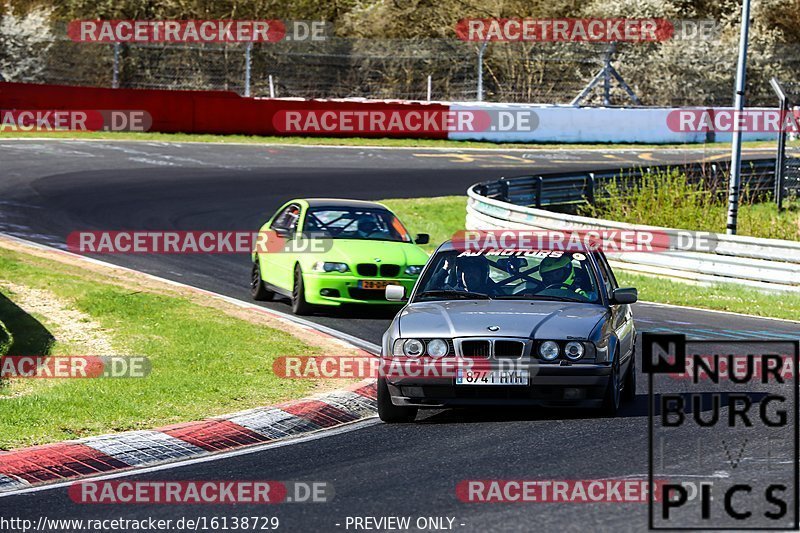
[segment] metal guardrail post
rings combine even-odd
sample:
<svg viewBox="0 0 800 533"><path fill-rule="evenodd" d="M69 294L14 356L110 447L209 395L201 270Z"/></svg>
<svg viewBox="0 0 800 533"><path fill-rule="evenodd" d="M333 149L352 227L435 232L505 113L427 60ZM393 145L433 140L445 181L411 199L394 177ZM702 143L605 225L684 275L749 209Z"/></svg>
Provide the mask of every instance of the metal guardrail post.
<svg viewBox="0 0 800 533"><path fill-rule="evenodd" d="M542 201L543 181L544 181L542 176L536 176L536 199L535 203L537 208L542 208Z"/></svg>
<svg viewBox="0 0 800 533"><path fill-rule="evenodd" d="M596 182L594 173L588 173L589 178L587 184L586 198L590 205L594 206L596 201L595 196L595 192Z"/></svg>
<svg viewBox="0 0 800 533"><path fill-rule="evenodd" d="M604 62L604 66L603 73L604 71L603 88L603 105L607 107L611 105L611 99L610 95L611 85L611 58L615 51L616 43L612 43L609 50L606 55Z"/></svg>
<svg viewBox="0 0 800 533"><path fill-rule="evenodd" d="M476 98L479 102L483 101L483 96L484 92L483 85L483 63L484 53L488 45L488 41L486 41L478 48L478 52L477 93Z"/></svg>
<svg viewBox="0 0 800 533"><path fill-rule="evenodd" d="M779 99L780 117L780 130L778 136L778 145L776 157L774 177L774 196L777 204L778 212L782 210L784 187L785 161L785 154L786 132L783 126L785 122L785 114L790 112L790 105L785 92L777 78L773 77L770 81L770 84Z"/></svg>
<svg viewBox="0 0 800 533"><path fill-rule="evenodd" d="M712 194L716 197L719 193L719 189L722 183L720 176L721 172L720 165L716 162L710 164L712 178L711 179L711 190Z"/></svg>
<svg viewBox="0 0 800 533"><path fill-rule="evenodd" d="M509 201L509 184L505 177L501 177L499 181L501 198L505 201Z"/></svg>

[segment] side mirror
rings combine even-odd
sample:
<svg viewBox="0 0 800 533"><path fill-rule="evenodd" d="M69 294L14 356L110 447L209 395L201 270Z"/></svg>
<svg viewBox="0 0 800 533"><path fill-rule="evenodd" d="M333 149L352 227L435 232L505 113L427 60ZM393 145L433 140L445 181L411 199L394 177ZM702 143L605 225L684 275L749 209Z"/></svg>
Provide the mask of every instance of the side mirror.
<svg viewBox="0 0 800 533"><path fill-rule="evenodd" d="M418 234L415 240L415 244L421 245L428 244L430 240L430 238L429 234L423 233L419 233L421 234Z"/></svg>
<svg viewBox="0 0 800 533"><path fill-rule="evenodd" d="M385 289L385 297L387 301L401 302L406 300L405 287L398 285L387 285Z"/></svg>
<svg viewBox="0 0 800 533"><path fill-rule="evenodd" d="M635 303L638 299L638 292L636 288L618 288L613 291L612 296L612 303L622 305Z"/></svg>

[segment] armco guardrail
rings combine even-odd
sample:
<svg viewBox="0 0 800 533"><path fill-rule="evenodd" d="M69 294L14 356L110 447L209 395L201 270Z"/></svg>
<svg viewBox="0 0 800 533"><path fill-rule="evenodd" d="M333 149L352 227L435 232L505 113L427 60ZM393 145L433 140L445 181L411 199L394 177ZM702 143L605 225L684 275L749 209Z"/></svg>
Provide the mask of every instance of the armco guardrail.
<svg viewBox="0 0 800 533"><path fill-rule="evenodd" d="M609 259L616 268L637 272L705 283L729 282L761 289L800 291L800 242L787 241L720 234L711 234L716 240L715 252L696 252L672 251L659 253L645 252L607 252ZM466 228L474 230L503 229L573 230L578 229L612 229L667 231L672 230L648 226L637 226L619 222L553 212L490 198L483 194L487 187L485 183L472 186L468 191ZM709 236L698 232L682 232L694 238Z"/></svg>
<svg viewBox="0 0 800 533"><path fill-rule="evenodd" d="M597 198L606 195L605 189L608 183L615 180L621 180L622 186L641 177L645 173L667 172L672 169L677 169L686 174L688 180L694 182L704 181L721 185L720 192L727 192L727 174L731 164L724 162L696 163L678 166L671 165L646 166L624 169L560 173L537 174L483 182L475 186L475 190L483 196L518 205L525 205L539 208L576 204L585 202L594 203ZM742 167L743 186L752 194L773 193L775 178L775 159L756 159L743 162ZM786 195L800 193L800 179L785 179Z"/></svg>

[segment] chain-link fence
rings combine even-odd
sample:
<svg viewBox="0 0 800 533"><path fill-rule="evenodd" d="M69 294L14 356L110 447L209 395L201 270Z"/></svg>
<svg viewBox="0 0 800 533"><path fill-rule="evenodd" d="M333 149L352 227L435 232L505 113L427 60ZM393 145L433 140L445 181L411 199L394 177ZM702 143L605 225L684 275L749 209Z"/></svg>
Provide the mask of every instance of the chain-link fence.
<svg viewBox="0 0 800 533"><path fill-rule="evenodd" d="M574 100L603 67L611 45L603 43L488 43L480 55L481 44L444 39L412 40L369 40L332 37L324 41L263 43L250 44L249 59L246 44L114 44L76 43L63 36L12 48L0 34L0 70L8 81L133 88L228 90L246 94L247 67L249 63L249 95L270 97L270 76L274 96L310 98L367 98L427 100L429 79L432 100L467 101L479 99L478 79L482 77L482 98L487 101L567 104ZM684 105L729 106L732 102L736 48L714 41L619 44L609 60L643 105L679 106ZM768 48L751 46L748 62L748 105L774 105L776 99L767 82L772 75L788 81L800 79L800 47ZM632 100L617 81L613 79L607 96L601 83L586 96L582 105L603 105L606 96L610 105L632 105Z"/></svg>

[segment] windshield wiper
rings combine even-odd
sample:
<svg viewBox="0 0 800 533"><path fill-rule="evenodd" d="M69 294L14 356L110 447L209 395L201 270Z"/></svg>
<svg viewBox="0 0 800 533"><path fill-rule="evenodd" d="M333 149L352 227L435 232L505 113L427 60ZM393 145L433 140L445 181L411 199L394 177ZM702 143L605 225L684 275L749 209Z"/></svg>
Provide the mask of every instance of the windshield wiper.
<svg viewBox="0 0 800 533"><path fill-rule="evenodd" d="M504 295L502 296L496 296L495 299L511 299L532 300L555 301L566 301L571 302L586 303L591 302L586 299L582 299L566 297L562 297L546 295Z"/></svg>
<svg viewBox="0 0 800 533"><path fill-rule="evenodd" d="M431 296L455 296L463 298L467 298L486 299L490 300L493 298L487 294L477 292L453 290L428 290L419 294L418 297Z"/></svg>

